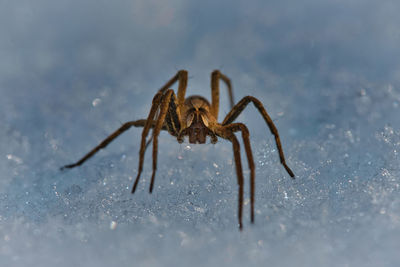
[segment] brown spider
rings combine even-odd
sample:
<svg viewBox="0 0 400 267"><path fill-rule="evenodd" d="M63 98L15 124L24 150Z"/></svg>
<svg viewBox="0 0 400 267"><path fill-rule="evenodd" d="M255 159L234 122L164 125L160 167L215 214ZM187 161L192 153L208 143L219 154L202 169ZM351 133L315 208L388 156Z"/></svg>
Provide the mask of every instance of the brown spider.
<svg viewBox="0 0 400 267"><path fill-rule="evenodd" d="M153 140L153 170L149 190L150 194L153 189L155 174L157 166L158 137L161 130L165 130L177 138L178 143L184 142L184 136L189 136L189 143L196 143L205 144L206 136L210 136L211 143L217 143L217 136L232 141L237 177L237 182L239 186L238 207L239 228L242 229L242 218L244 183L239 143L234 133L240 131L242 135L250 171L250 188L251 222L254 223L255 168L253 157L250 144L248 128L242 123L232 123L245 108L249 102L252 102L261 114L275 138L276 145L279 153L281 163L292 178L294 178L294 174L286 164L278 132L273 122L260 101L252 96L246 96L234 106L231 83L229 78L217 70L213 71L211 77L211 90L212 95L211 106L205 98L196 95L185 98L188 76L188 71L181 70L162 87L153 98L152 105L147 119L126 122L118 129L76 163L64 166L60 169L77 167L82 164L102 148L106 147L109 143L131 127L143 127L139 156L138 173L131 192L134 193L138 184L143 169L144 155L148 144ZM225 117L222 123L217 123L219 108L219 79L225 82L229 95L232 109ZM170 87L178 80L178 91L176 96ZM150 128L153 128L152 137L146 142Z"/></svg>

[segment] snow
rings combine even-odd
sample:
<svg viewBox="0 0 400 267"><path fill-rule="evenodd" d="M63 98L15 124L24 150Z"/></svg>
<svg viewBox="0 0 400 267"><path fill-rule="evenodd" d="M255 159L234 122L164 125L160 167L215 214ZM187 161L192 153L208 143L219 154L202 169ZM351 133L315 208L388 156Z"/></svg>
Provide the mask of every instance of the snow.
<svg viewBox="0 0 400 267"><path fill-rule="evenodd" d="M22 0L0 2L0 266L266 266L397 266L400 259L400 170L399 166L400 136L400 95L399 4L395 1L293 1L204 1L200 2L151 0L79 1ZM59 167L76 161L124 122L147 117L154 93L182 67L190 72L188 95L197 94L210 98L210 72L217 68L232 79L236 101L249 94L263 102L278 128L288 164L297 177L293 181L280 164L273 137L251 103L238 120L248 124L256 167L256 220L254 226L250 222L247 161L242 149L245 184L244 230L240 233L237 223L237 188L231 143L220 139L216 145L180 144L165 132L160 135L157 174L153 194L148 193L151 171L151 152L146 154L144 171L136 193L130 193L137 171L141 129L132 128L79 168L60 172ZM221 85L220 121L229 110L227 94Z"/></svg>

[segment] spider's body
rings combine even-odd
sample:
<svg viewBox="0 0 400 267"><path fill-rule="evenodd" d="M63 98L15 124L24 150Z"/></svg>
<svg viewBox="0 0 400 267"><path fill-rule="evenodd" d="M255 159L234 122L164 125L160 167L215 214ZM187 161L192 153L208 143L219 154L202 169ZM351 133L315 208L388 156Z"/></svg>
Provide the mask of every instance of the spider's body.
<svg viewBox="0 0 400 267"><path fill-rule="evenodd" d="M212 130L213 127L217 122L213 115L210 112L210 105L208 101L204 98L196 95L197 96L191 96L185 99L184 106L183 110L181 114L183 115L182 121L185 126L181 131L177 142L183 142L182 135L188 135L189 139L189 143L196 144L196 143L203 144L206 142L206 136L212 136L213 138L211 140L213 144L217 141L215 135L215 134Z"/></svg>
<svg viewBox="0 0 400 267"><path fill-rule="evenodd" d="M113 140L132 126L143 127L139 156L138 173L132 190L134 194L143 169L144 154L148 144L153 140L153 169L149 191L152 193L157 165L158 137L161 130L166 130L175 137L180 144L184 141L184 137L188 136L189 143L197 144L204 144L208 135L212 143L216 143L218 137L228 140L232 143L237 176L237 182L239 187L238 206L238 217L240 230L242 226L242 217L244 186L244 182L240 152L240 146L234 132L241 132L250 171L250 188L251 222L254 222L255 169L250 143L249 132L245 124L233 122L251 101L261 114L275 138L281 163L292 178L294 178L294 174L286 164L277 129L260 101L252 96L246 96L234 106L232 90L230 80L218 70L214 71L211 76L211 87L212 95L211 104L204 97L195 95L185 98L188 76L187 71L181 70L156 93L147 119L127 122L76 163L65 166L61 169L79 166L101 149L105 147ZM232 108L221 123L218 122L219 102L219 80L224 81L227 86ZM178 89L177 94L169 87L178 81ZM153 130L151 138L146 142L151 127Z"/></svg>

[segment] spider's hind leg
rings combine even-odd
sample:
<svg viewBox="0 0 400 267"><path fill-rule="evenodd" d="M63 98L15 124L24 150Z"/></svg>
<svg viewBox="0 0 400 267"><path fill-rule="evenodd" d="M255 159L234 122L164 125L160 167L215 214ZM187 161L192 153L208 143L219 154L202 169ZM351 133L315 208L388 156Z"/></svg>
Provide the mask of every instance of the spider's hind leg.
<svg viewBox="0 0 400 267"><path fill-rule="evenodd" d="M132 127L132 126L137 127L144 127L146 123L146 120L142 119L142 120L131 121L125 123L118 129L113 133L105 139L97 146L94 148L78 161L76 163L72 164L66 165L60 168L60 170L63 170L69 168L73 168L81 165L87 160L93 156L100 150L104 148L115 139L120 135ZM150 127L154 127L154 122L150 122Z"/></svg>

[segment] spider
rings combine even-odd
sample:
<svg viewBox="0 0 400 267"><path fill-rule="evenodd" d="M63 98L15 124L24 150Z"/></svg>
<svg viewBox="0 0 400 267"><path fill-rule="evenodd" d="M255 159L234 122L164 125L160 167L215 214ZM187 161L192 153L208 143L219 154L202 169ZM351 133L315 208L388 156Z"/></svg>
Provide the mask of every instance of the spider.
<svg viewBox="0 0 400 267"><path fill-rule="evenodd" d="M242 227L242 218L244 187L244 183L239 142L234 133L241 132L250 171L250 189L251 223L254 223L255 176L255 166L251 149L248 129L245 124L234 121L251 101L260 113L274 136L281 163L289 175L294 179L294 172L287 166L282 148L278 131L263 105L258 99L252 96L246 96L234 106L232 88L230 79L218 70L213 71L211 75L211 105L204 97L195 95L185 98L188 78L188 71L180 70L154 96L149 114L147 119L126 122L118 129L74 164L66 165L60 169L73 168L79 166L101 149L106 147L109 143L131 127L143 127L139 155L139 163L137 176L130 193L135 193L143 168L145 150L152 140L153 141L152 170L149 192L152 193L157 165L158 139L161 130L167 131L176 138L179 143L183 142L186 135L189 139L189 143L196 144L204 144L208 135L212 144L216 144L218 137L231 141L233 148L233 152L236 169L238 188L238 220L240 231ZM220 124L217 120L219 111L219 85L220 79L224 82L228 90L231 106L231 110ZM177 95L170 87L178 81L178 88ZM153 129L151 138L146 142L150 129Z"/></svg>

